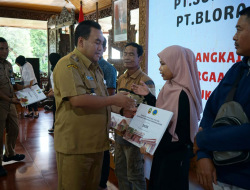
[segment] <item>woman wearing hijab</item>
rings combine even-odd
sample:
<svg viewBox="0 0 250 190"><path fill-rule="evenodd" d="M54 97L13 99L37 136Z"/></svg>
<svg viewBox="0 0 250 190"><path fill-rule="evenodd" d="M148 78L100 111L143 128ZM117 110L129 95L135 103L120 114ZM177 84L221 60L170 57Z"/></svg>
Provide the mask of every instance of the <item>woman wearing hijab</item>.
<svg viewBox="0 0 250 190"><path fill-rule="evenodd" d="M198 129L198 123L202 109L201 93L197 67L194 54L190 49L175 45L166 48L158 54L160 61L160 73L166 82L159 94L156 103L156 107L170 111L174 113L170 123L154 155L151 170L149 188L150 190L181 189L185 190L189 188L189 183L188 178L190 157L192 156L192 147L195 135ZM145 95L149 93L144 84L142 86L134 85L134 92L138 94Z"/></svg>
<svg viewBox="0 0 250 190"><path fill-rule="evenodd" d="M33 71L33 66L28 62L27 62L25 57L21 55L16 58L15 62L20 68L21 73L21 77L23 81L24 84L23 88L32 88L30 87L37 84L37 80L35 76L34 69ZM26 117L30 117L39 118L38 107L37 103L33 103L33 104L28 105L28 114L23 115Z"/></svg>

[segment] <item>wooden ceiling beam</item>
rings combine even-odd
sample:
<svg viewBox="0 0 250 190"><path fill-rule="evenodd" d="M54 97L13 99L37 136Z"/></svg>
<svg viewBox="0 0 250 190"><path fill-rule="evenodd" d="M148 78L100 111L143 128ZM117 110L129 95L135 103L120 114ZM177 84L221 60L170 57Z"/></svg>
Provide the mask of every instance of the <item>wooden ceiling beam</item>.
<svg viewBox="0 0 250 190"><path fill-rule="evenodd" d="M47 21L51 16L56 14L60 14L60 12L41 11L40 11L25 9L16 8L6 7L0 7L0 17L12 18L25 19L34 20L38 20Z"/></svg>
<svg viewBox="0 0 250 190"><path fill-rule="evenodd" d="M0 17L11 18L23 19L36 20L46 21L53 15L59 15L62 10L54 11L46 11L36 10L25 8L17 8L4 6L0 6ZM102 18L110 16L112 16L112 12L111 5L104 7L99 9L99 19ZM85 19L88 20L96 20L96 15L95 11L93 12L89 12L88 14L84 14ZM139 8L139 0L134 0L132 1L131 1L129 6L130 10L134 9ZM79 12L75 13L76 20L78 20L78 13Z"/></svg>

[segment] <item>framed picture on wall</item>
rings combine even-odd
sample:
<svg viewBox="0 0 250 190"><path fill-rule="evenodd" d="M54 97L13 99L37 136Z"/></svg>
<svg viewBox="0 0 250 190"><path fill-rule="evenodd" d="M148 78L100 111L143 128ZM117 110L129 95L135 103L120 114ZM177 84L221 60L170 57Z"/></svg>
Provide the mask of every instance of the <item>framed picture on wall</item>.
<svg viewBox="0 0 250 190"><path fill-rule="evenodd" d="M127 8L128 4L128 0L116 0L114 1L113 2L113 26L114 42L118 42L127 41L128 37L128 13Z"/></svg>

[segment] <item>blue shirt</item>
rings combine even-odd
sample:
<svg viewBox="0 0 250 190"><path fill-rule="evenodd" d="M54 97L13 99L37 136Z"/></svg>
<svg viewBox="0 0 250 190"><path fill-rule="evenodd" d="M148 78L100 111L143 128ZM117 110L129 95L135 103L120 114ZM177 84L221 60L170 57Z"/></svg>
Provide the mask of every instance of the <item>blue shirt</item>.
<svg viewBox="0 0 250 190"><path fill-rule="evenodd" d="M250 151L250 123L237 126L224 126L216 128L211 127L214 121L218 111L221 106L224 102L227 95L231 89L235 80L240 70L243 69L244 73L240 81L234 97L234 100L241 104L244 111L250 120L250 67L247 62L248 62L249 57L244 57L242 61L234 64L229 70L215 90L213 92L207 102L200 125L203 129L203 131L199 132L196 137L197 144L200 149L197 154L198 159L205 158L212 158L212 151L229 151L246 150ZM250 189L250 162L244 164L238 165L220 166L216 166L217 175L218 181L237 186L246 189Z"/></svg>
<svg viewBox="0 0 250 190"><path fill-rule="evenodd" d="M106 82L106 84L107 88L111 88L116 89L116 82L117 76L117 72L114 66L113 66L108 62L102 58L98 61L100 67L101 67L102 70L104 75L104 79Z"/></svg>

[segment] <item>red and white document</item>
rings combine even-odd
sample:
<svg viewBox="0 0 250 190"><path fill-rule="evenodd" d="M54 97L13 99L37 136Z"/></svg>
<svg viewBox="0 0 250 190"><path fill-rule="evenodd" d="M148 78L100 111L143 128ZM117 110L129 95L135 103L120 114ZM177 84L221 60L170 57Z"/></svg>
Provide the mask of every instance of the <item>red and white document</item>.
<svg viewBox="0 0 250 190"><path fill-rule="evenodd" d="M126 118L117 114L113 113L111 115L111 119L112 127L116 129L123 137L126 140L138 147L146 146L146 150L149 154L153 155L158 145L166 130L173 115L172 112L144 104L140 104L136 113L133 119Z"/></svg>

